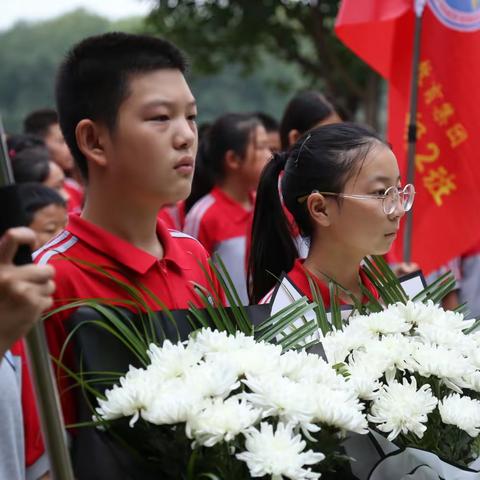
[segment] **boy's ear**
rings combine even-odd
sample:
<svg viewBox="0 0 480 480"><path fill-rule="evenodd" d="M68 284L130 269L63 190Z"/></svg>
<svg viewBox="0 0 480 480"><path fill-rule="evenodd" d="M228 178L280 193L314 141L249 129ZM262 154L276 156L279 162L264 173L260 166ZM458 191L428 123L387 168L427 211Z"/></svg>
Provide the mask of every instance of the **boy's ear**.
<svg viewBox="0 0 480 480"><path fill-rule="evenodd" d="M105 166L107 162L104 147L104 137L106 128L89 119L82 119L77 125L75 131L76 139L79 150L81 151L87 160L99 166Z"/></svg>
<svg viewBox="0 0 480 480"><path fill-rule="evenodd" d="M288 141L290 146L297 142L297 141L301 136L300 132L296 129L293 129L289 131L288 136Z"/></svg>
<svg viewBox="0 0 480 480"><path fill-rule="evenodd" d="M237 154L232 150L228 150L225 154L225 171L228 171L237 170L241 164L241 160Z"/></svg>
<svg viewBox="0 0 480 480"><path fill-rule="evenodd" d="M314 222L324 227L328 227L331 223L331 219L327 201L326 202L326 197L319 193L314 192L308 197L307 202L307 206L310 216Z"/></svg>

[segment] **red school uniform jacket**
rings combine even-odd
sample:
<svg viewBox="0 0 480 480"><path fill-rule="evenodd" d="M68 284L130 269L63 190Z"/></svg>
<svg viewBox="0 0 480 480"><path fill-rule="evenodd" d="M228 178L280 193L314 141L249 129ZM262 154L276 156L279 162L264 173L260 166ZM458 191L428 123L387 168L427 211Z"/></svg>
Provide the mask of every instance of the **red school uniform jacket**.
<svg viewBox="0 0 480 480"><path fill-rule="evenodd" d="M308 280L307 274L307 269L303 266L304 260L302 259L297 259L292 270L287 275L289 280L296 286L299 291L311 301L313 301L313 297ZM309 270L308 273L317 285L326 309L330 308L330 292L327 284L312 273ZM369 279L361 267L360 266L359 273L360 279L362 283L376 299L379 299L379 294L375 287ZM262 304L270 303L271 300L276 288L275 286L260 302ZM338 302L342 305L347 304L341 298ZM363 297L362 301L367 302L368 298Z"/></svg>
<svg viewBox="0 0 480 480"><path fill-rule="evenodd" d="M209 194L198 200L188 213L186 217L184 231L199 240L211 255L215 254L219 255L224 263L244 305L248 305L248 299L246 281L246 265L247 237L249 233L253 216L253 207L254 203L252 195L252 209L248 210L227 195L219 188L215 186Z"/></svg>
<svg viewBox="0 0 480 480"><path fill-rule="evenodd" d="M171 310L188 308L189 301L202 306L194 291L192 282L198 283L211 291L201 265L209 272L208 255L198 241L183 233L169 230L161 222L157 222L157 234L164 248L164 256L161 260L76 215L70 215L67 227L63 232L34 254L35 262L41 264L51 263L55 268L56 291L54 295L56 306L74 299L99 298L112 299L130 299L124 289L113 281L81 262L88 262L104 268L116 278L140 288L142 284L152 292ZM68 334L65 321L73 312L65 311L52 316L45 321L46 334L51 354L58 358ZM74 409L74 397L70 387L70 380L62 373L59 379L59 387L66 424L74 423L76 415ZM158 305L150 298L145 299L152 309L159 310ZM68 365L70 361L67 355L63 361ZM219 286L215 294L222 295Z"/></svg>

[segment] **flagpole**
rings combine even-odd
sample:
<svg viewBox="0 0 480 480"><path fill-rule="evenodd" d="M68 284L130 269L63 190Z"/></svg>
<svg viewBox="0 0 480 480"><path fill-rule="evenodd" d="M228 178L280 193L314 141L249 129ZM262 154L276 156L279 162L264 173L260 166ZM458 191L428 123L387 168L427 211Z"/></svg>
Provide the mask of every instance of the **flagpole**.
<svg viewBox="0 0 480 480"><path fill-rule="evenodd" d="M420 53L421 40L422 20L423 12L426 4L426 0L414 0L415 21L412 63L410 110L408 130L407 174L407 184L414 184L415 178L415 159L417 136L417 125L416 121L418 102L418 76ZM413 223L413 209L406 213L406 221L404 235L404 261L408 263L411 262L411 250Z"/></svg>
<svg viewBox="0 0 480 480"><path fill-rule="evenodd" d="M66 442L66 433L58 393L56 387L43 324L38 321L27 335L26 340L29 367L32 375L44 440L49 459L51 477L55 480L74 480L70 457ZM22 213L14 183L14 179L6 145L3 125L0 116L0 197L4 206L0 218L0 230L21 225L20 217ZM26 248L21 248L15 258L17 264L31 263L31 252Z"/></svg>

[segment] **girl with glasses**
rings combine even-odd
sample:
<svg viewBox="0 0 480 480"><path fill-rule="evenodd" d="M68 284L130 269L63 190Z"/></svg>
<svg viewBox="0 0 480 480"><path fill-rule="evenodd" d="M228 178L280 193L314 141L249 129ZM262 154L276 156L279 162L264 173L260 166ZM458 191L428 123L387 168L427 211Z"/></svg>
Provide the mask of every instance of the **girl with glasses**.
<svg viewBox="0 0 480 480"><path fill-rule="evenodd" d="M401 187L397 161L389 146L372 131L356 124L342 123L315 128L299 139L287 153L277 154L264 170L259 185L253 225L251 253L249 263L249 291L252 302L259 303L270 292L283 272L287 273L290 280L302 293L311 299L308 275L317 283L327 308L329 304L328 278L331 278L360 298L362 284L378 297L360 266L362 259L368 255L387 253L397 235L401 218L412 206L415 192L412 185ZM285 206L292 215L302 234L309 242L309 253L305 260L300 261L278 193L278 175L283 170L281 189ZM339 299L349 303L348 297Z"/></svg>

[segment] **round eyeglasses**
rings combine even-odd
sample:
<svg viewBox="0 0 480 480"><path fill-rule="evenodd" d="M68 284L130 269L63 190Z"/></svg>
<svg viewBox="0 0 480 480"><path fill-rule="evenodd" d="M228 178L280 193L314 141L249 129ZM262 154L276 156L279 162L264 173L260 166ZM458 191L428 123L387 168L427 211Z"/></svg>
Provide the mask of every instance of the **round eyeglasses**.
<svg viewBox="0 0 480 480"><path fill-rule="evenodd" d="M401 203L404 211L409 211L412 207L415 195L415 189L412 184L408 184L401 190L394 186L389 187L384 194L376 194L362 195L327 192L322 192L315 190L311 193L319 193L323 195L336 196L343 198L370 199L381 199L384 213L388 215L392 214L395 210L398 204ZM298 198L297 200L300 204L307 199L310 194Z"/></svg>

